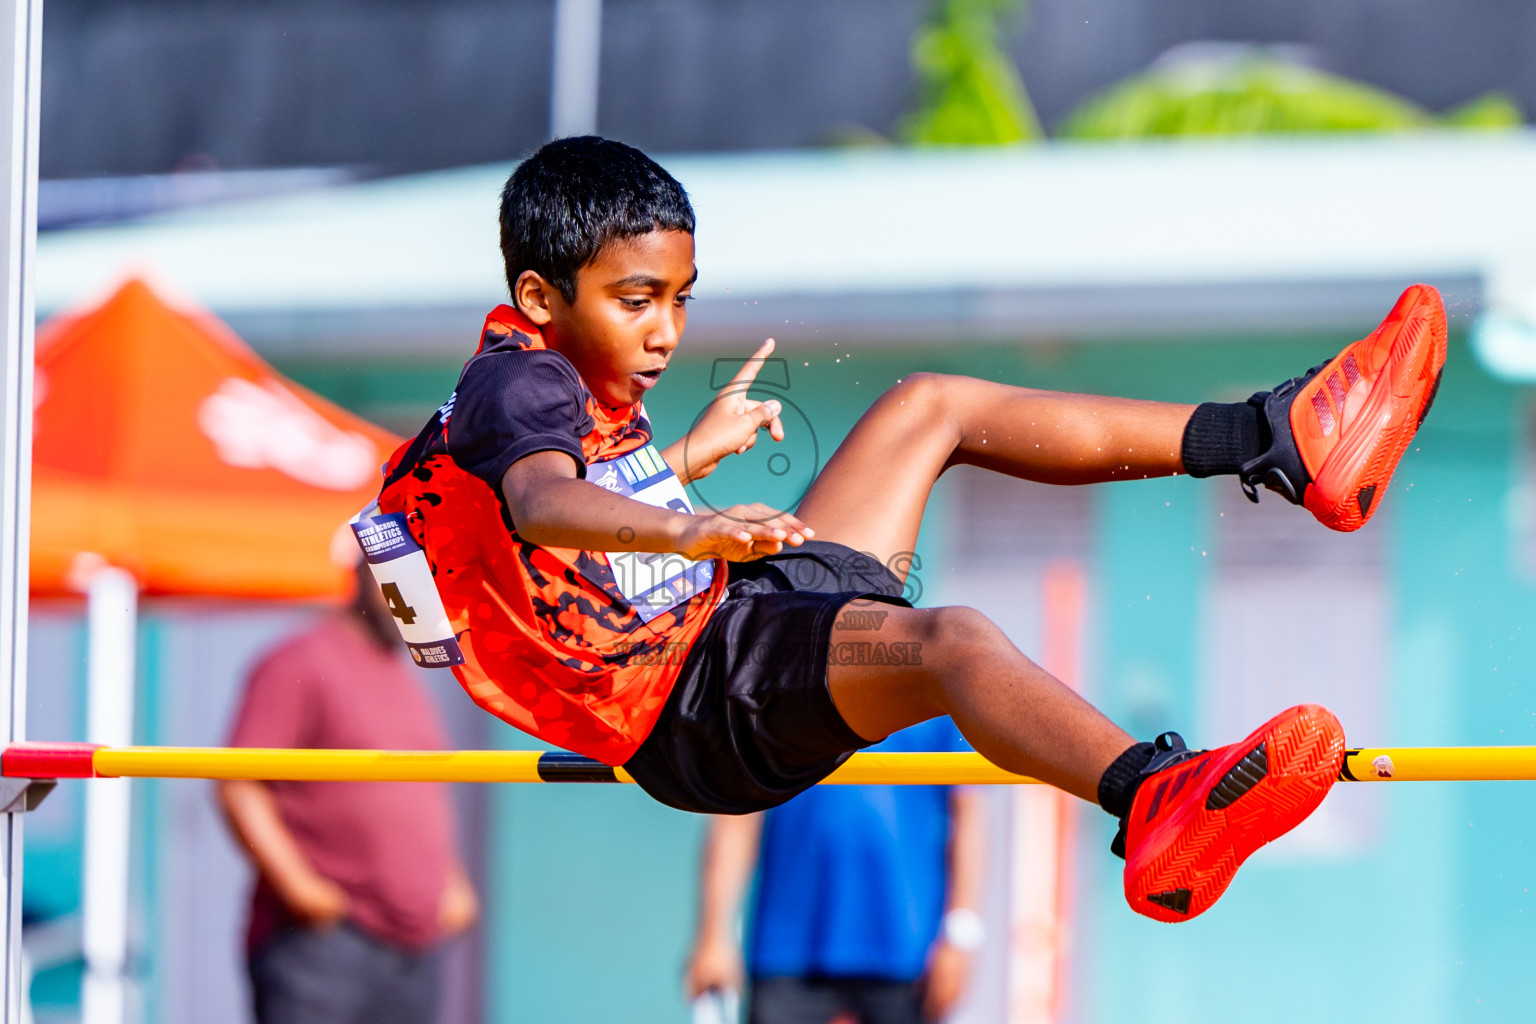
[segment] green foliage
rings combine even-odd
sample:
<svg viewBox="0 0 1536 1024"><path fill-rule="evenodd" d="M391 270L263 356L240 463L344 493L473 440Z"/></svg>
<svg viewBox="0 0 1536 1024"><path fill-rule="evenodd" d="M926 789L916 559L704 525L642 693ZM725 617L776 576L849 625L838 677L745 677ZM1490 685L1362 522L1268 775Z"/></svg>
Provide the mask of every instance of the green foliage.
<svg viewBox="0 0 1536 1024"><path fill-rule="evenodd" d="M1523 113L1517 102L1506 93L1496 91L1485 94L1467 103L1448 111L1444 116L1444 123L1460 128L1499 130L1518 127L1524 123Z"/></svg>
<svg viewBox="0 0 1536 1024"><path fill-rule="evenodd" d="M996 145L1036 140L1043 134L1017 69L998 43L998 16L1021 9L1020 0L934 0L930 16L913 38L912 61L920 80L920 106L903 121L901 133L905 140L920 145Z"/></svg>
<svg viewBox="0 0 1536 1024"><path fill-rule="evenodd" d="M1397 132L1440 126L1498 129L1521 124L1521 110L1506 96L1492 93L1442 117L1382 89L1254 52L1235 56L1190 60L1138 74L1083 102L1063 123L1061 137L1095 139L1201 135L1250 135L1266 133Z"/></svg>

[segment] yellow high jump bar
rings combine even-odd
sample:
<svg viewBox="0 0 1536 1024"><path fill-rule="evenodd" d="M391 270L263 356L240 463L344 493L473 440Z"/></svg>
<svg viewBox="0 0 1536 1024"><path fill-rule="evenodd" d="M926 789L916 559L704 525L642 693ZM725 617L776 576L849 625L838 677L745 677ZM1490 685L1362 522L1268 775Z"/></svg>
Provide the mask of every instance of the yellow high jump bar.
<svg viewBox="0 0 1536 1024"><path fill-rule="evenodd" d="M130 777L264 780L269 781L382 781L522 783L557 782L634 782L626 771L565 751L408 751L160 747L109 747L77 743L18 743L0 750L0 777L40 779ZM1347 750L1339 779L1351 782L1402 781L1499 781L1536 780L1536 746L1365 748ZM865 751L853 754L823 784L965 785L1026 784L1038 781L1000 769L976 753L885 753Z"/></svg>

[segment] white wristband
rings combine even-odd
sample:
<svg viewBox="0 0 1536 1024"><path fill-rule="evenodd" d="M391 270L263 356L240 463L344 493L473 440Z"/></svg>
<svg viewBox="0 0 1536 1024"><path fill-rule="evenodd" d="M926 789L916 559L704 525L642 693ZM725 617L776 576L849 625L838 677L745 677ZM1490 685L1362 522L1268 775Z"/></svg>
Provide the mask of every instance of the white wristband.
<svg viewBox="0 0 1536 1024"><path fill-rule="evenodd" d="M981 916L974 909L960 907L949 910L944 916L942 923L942 937L947 944L963 952L975 952L984 944L986 937L986 926Z"/></svg>

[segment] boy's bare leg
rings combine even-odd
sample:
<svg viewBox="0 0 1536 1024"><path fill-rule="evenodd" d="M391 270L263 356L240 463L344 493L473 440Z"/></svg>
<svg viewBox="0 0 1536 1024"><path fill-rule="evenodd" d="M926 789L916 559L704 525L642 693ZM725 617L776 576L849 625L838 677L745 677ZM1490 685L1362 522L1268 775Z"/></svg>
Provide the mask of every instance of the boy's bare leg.
<svg viewBox="0 0 1536 1024"><path fill-rule="evenodd" d="M1170 475L1181 471L1180 443L1193 406L1041 391L963 377L916 373L882 395L856 425L808 491L797 514L816 530L817 539L845 544L899 568L892 555L912 551L930 491L944 469L965 463L1040 482L1077 484ZM937 715L949 714L973 746L996 765L1039 778L1086 800L1097 801L1097 784L1110 763L1135 742L1128 734L1018 651L1000 630L980 613L966 607L923 610L892 608L877 633L836 624L833 645L872 642L911 645L918 664L888 665L847 664L833 656L827 680L836 707L853 730L871 741Z"/></svg>
<svg viewBox="0 0 1536 1024"><path fill-rule="evenodd" d="M861 736L873 741L913 724L947 713L969 742L991 762L1009 770L1033 776L1091 802L1097 802L1099 781L1112 761L1135 742L1097 710L1018 651L995 624L971 608L916 609L892 607L877 631L850 628L844 616L832 631L833 656L828 666L828 683L833 702L848 725ZM873 642L908 645L908 665L845 664L837 646Z"/></svg>
<svg viewBox="0 0 1536 1024"><path fill-rule="evenodd" d="M1165 476L1181 472L1180 441L1194 406L1041 391L963 377L916 373L882 395L856 425L811 486L796 514L816 531L817 539L838 542L890 563L893 554L912 551L930 491L941 473L951 465L970 464L1025 479L1056 484L1081 484Z"/></svg>
<svg viewBox="0 0 1536 1024"><path fill-rule="evenodd" d="M1126 857L1123 884L1127 903L1137 912L1162 921L1179 922L1202 913L1221 897L1241 863L1259 848L1295 827L1319 806L1339 774L1345 754L1344 731L1336 717L1318 705L1301 705L1283 711L1234 744L1191 752L1175 734L1165 734L1154 744L1139 744L1013 648L997 628L979 613L967 608L895 609L885 618L877 634L884 644L907 644L902 665L870 665L835 647L829 659L828 680L832 699L848 725L871 740L921 720L948 713L974 747L993 763L1037 778L1105 808L1121 820L1112 850ZM844 619L832 632L833 644L857 643L873 637Z"/></svg>
<svg viewBox="0 0 1536 1024"><path fill-rule="evenodd" d="M1318 705L1299 705L1278 714L1236 743L1201 752L1190 751L1175 733L1141 745L1016 650L996 626L969 608L888 609L875 636L868 616L842 616L834 628L827 678L831 699L848 726L870 741L947 712L978 751L993 762L1102 805L1122 822L1112 849L1126 857L1125 896L1136 911L1163 921L1187 920L1220 899L1238 866L1259 847L1295 827L1321 803L1344 761L1344 731L1336 717ZM930 487L949 464L972 464L1047 483L1081 483L1172 474L1185 469L1181 450L1195 408L1036 392L961 378L919 376L883 395L838 450L798 511L820 537L876 554L892 566L896 552L912 550ZM1201 475L1238 472L1247 488L1261 484L1306 507L1324 525L1347 532L1364 524L1433 399L1445 355L1443 310L1433 288L1410 288L1378 330L1309 372L1245 403L1263 414L1254 437L1238 406L1202 408L1189 466ZM877 640L886 646L881 658L846 646Z"/></svg>

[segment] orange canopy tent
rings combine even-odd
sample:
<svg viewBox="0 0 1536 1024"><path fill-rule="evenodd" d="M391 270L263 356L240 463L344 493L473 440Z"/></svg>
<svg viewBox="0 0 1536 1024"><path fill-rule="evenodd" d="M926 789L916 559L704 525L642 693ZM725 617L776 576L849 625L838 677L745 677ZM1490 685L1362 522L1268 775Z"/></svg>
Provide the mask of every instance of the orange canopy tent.
<svg viewBox="0 0 1536 1024"><path fill-rule="evenodd" d="M129 570L145 593L281 598L325 596L344 593L352 541L343 524L378 493L380 467L399 439L284 379L211 315L179 311L165 304L143 283L134 279L95 310L53 319L39 333L36 364L30 582L35 595L77 592L82 570L103 562Z"/></svg>
<svg viewBox="0 0 1536 1024"><path fill-rule="evenodd" d="M100 743L132 743L137 593L279 598L319 597L344 593L356 548L344 523L376 494L380 466L398 439L281 378L211 315L172 310L139 281L130 281L98 309L54 319L39 333L34 383L31 584L34 595L87 591L87 739ZM81 937L88 965L81 988L83 1020L120 1020L126 999L128 875L122 854L132 837L129 789L86 794Z"/></svg>

